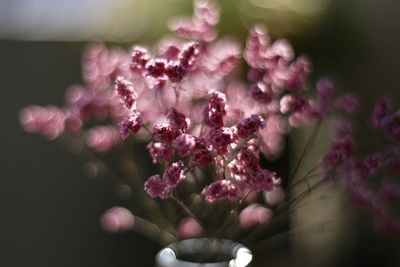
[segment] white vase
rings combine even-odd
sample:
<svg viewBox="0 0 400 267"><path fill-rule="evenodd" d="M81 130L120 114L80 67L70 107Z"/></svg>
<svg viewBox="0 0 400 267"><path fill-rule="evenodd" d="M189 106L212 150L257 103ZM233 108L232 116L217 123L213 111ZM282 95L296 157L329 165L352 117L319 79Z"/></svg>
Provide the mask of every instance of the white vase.
<svg viewBox="0 0 400 267"><path fill-rule="evenodd" d="M156 257L156 266L159 267L244 267L249 266L252 259L252 253L247 247L229 240L221 239L199 238L197 239L189 239L176 242L169 245L159 251Z"/></svg>

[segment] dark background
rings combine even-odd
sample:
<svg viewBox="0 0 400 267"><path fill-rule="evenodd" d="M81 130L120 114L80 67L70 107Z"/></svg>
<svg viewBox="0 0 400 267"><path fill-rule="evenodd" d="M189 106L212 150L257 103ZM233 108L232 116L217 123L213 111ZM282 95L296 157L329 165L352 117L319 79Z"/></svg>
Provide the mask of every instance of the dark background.
<svg viewBox="0 0 400 267"><path fill-rule="evenodd" d="M10 267L15 266L151 266L159 246L136 234L107 234L99 227L99 216L110 206L128 204L114 196L114 182L108 178L91 179L84 175L82 164L62 147L40 136L23 133L18 121L18 110L29 104L45 105L49 104L62 105L64 88L80 81L80 58L84 42L39 42L0 40L0 82L1 110L0 114L1 130L0 147L1 151L0 204L0 266ZM338 1L331 15L316 31L305 36L289 35L297 51L307 53L312 59L317 74L325 73L334 74L342 90L353 90L360 95L366 106L371 107L377 95L389 94L398 108L400 100L400 10L398 2L389 0L373 1L352 0L348 1ZM400 266L399 255L399 239L373 234L367 219L360 214L357 223L353 225L355 240L351 250L331 266ZM370 108L364 108L360 115L359 138L366 151L372 148L362 122L367 116ZM225 15L222 25L226 32L235 32L229 26L229 15Z"/></svg>

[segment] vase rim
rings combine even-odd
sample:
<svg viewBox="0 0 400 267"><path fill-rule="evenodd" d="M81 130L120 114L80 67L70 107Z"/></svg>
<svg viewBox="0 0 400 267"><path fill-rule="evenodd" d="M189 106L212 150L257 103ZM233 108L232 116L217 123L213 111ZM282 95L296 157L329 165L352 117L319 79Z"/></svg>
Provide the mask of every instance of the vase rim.
<svg viewBox="0 0 400 267"><path fill-rule="evenodd" d="M248 266L252 259L252 254L250 250L242 244L225 239L211 238L195 238L193 239L188 239L175 242L165 247L159 251L156 257L156 262L158 267L204 267L244 267ZM192 254L195 255L199 253L214 253L226 255L230 259L223 261L198 263L200 262L192 262L180 259L179 256Z"/></svg>

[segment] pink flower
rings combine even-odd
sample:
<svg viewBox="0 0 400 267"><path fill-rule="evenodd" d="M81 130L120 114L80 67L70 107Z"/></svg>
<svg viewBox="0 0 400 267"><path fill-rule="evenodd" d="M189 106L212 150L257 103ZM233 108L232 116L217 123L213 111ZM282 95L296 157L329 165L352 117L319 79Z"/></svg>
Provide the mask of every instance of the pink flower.
<svg viewBox="0 0 400 267"><path fill-rule="evenodd" d="M192 135L186 134L182 134L174 140L173 144L179 155L182 157L188 156L190 152L194 149L196 143L195 139Z"/></svg>
<svg viewBox="0 0 400 267"><path fill-rule="evenodd" d="M246 138L255 133L256 131L265 126L263 118L261 116L253 114L249 117L244 119L237 124L235 128L236 128L235 136L239 138Z"/></svg>
<svg viewBox="0 0 400 267"><path fill-rule="evenodd" d="M326 175L328 176L339 167L345 162L345 160L349 159L353 150L353 141L350 136L343 138L343 140L333 143L328 151L323 158L323 169Z"/></svg>
<svg viewBox="0 0 400 267"><path fill-rule="evenodd" d="M268 48L266 52L266 57L268 60L268 66L271 67L275 67L279 64L286 62L290 62L294 57L294 52L291 46L287 40L283 39L278 39L269 47Z"/></svg>
<svg viewBox="0 0 400 267"><path fill-rule="evenodd" d="M266 50L270 43L270 39L264 26L262 25L257 25L251 29L246 43L246 48L244 52L244 57L246 61L251 67L256 68L265 68L266 60Z"/></svg>
<svg viewBox="0 0 400 267"><path fill-rule="evenodd" d="M194 16L190 19L185 18L181 19L173 20L169 25L171 30L175 31L177 35L181 37L186 38L208 42L213 41L216 37L216 33L214 27L219 21L219 13L217 8L211 1L205 0L194 0L195 8L195 12Z"/></svg>
<svg viewBox="0 0 400 267"><path fill-rule="evenodd" d="M129 56L121 49L107 49L104 45L100 44L91 44L86 50L83 56L82 66L83 76L85 83L89 88L97 91L102 90L106 88L119 76L125 76L129 75Z"/></svg>
<svg viewBox="0 0 400 267"><path fill-rule="evenodd" d="M183 170L183 163L184 162L180 161L178 162L172 163L165 171L162 178L165 182L167 187L170 188L174 188L186 177Z"/></svg>
<svg viewBox="0 0 400 267"><path fill-rule="evenodd" d="M226 111L227 113L224 117L224 125L231 126L236 124L247 117L249 117L254 114L258 114L265 111L268 108L262 103L255 102L253 97L249 93L248 87L241 83L237 82L233 82L227 85L226 92L226 96L227 100L226 105Z"/></svg>
<svg viewBox="0 0 400 267"><path fill-rule="evenodd" d="M196 220L190 217L184 217L179 223L177 231L180 238L187 239L193 238L197 237L201 235L203 231L203 229Z"/></svg>
<svg viewBox="0 0 400 267"><path fill-rule="evenodd" d="M205 54L200 63L202 68L206 71L210 73L210 75L215 75L218 77L223 77L227 75L233 71L239 62L241 55L241 50L239 44L235 41L231 39L226 38L210 44L207 48L207 54Z"/></svg>
<svg viewBox="0 0 400 267"><path fill-rule="evenodd" d="M215 91L211 91L209 94L208 104L204 112L205 119L205 123L211 127L218 128L219 128L223 127L224 123L223 122L223 118L226 114L225 104L226 100L226 98L225 94Z"/></svg>
<svg viewBox="0 0 400 267"><path fill-rule="evenodd" d="M269 191L273 190L274 186L279 185L281 182L281 178L278 177L275 172L269 171L271 170L269 170L263 169L259 170L255 176L250 179L249 184L253 189L253 190L260 191Z"/></svg>
<svg viewBox="0 0 400 267"><path fill-rule="evenodd" d="M369 119L369 123L374 127L378 129L381 127L382 123L382 122L389 114L390 110L390 106L389 101L387 98L383 97L378 99L375 105L374 111Z"/></svg>
<svg viewBox="0 0 400 267"><path fill-rule="evenodd" d="M385 137L397 143L400 143L400 109L392 113L392 110L390 106L389 100L386 98L379 98L376 104L374 110L369 120L370 124L375 128L381 131Z"/></svg>
<svg viewBox="0 0 400 267"><path fill-rule="evenodd" d="M264 83L258 83L251 86L250 91L251 94L254 99L263 103L268 103L272 101L272 93L267 87Z"/></svg>
<svg viewBox="0 0 400 267"><path fill-rule="evenodd" d="M170 108L167 113L167 118L168 118L170 122L171 128L184 132L188 129L190 125L190 121L184 114L179 112L174 108Z"/></svg>
<svg viewBox="0 0 400 267"><path fill-rule="evenodd" d="M380 167L381 167L381 155L377 154L371 154L366 157L366 158L361 160L357 160L354 165L352 171L352 179L355 180L360 180L372 175L375 175Z"/></svg>
<svg viewBox="0 0 400 267"><path fill-rule="evenodd" d="M262 81L262 80L266 73L266 70L262 68L250 68L249 72L247 74L247 78L249 81L256 82Z"/></svg>
<svg viewBox="0 0 400 267"><path fill-rule="evenodd" d="M356 112L359 108L359 101L357 97L353 94L352 93L349 93L345 94L336 99L335 103L335 107L339 110L349 113L353 113Z"/></svg>
<svg viewBox="0 0 400 267"><path fill-rule="evenodd" d="M203 189L202 193L205 197L208 202L212 202L218 199L223 198L227 198L236 197L238 193L237 189L233 182L229 180L219 180L215 182L214 182Z"/></svg>
<svg viewBox="0 0 400 267"><path fill-rule="evenodd" d="M350 196L355 205L364 210L374 214L381 215L385 214L386 210L386 208L383 203L378 197L373 190L366 186L367 185L359 184L360 183L352 185L349 189Z"/></svg>
<svg viewBox="0 0 400 267"><path fill-rule="evenodd" d="M139 46L134 46L131 53L131 62L130 67L133 72L139 72L139 73L145 69L147 63L150 59L150 56L148 51L146 48Z"/></svg>
<svg viewBox="0 0 400 267"><path fill-rule="evenodd" d="M300 96L286 95L281 98L280 105L280 109L281 113L286 114L290 114L288 121L290 125L294 127L298 127L308 122L313 118L315 113L312 108L311 101L304 97Z"/></svg>
<svg viewBox="0 0 400 267"><path fill-rule="evenodd" d="M89 130L86 134L86 141L87 145L95 150L95 151L100 152L106 152L113 148L120 141L118 132L115 128L107 126L98 126Z"/></svg>
<svg viewBox="0 0 400 267"><path fill-rule="evenodd" d="M43 135L49 139L54 139L58 137L64 130L65 124L65 115L63 110L59 108L52 106L46 107L34 106L30 106L23 109L20 113L20 121L25 131L33 133L39 133Z"/></svg>
<svg viewBox="0 0 400 267"><path fill-rule="evenodd" d="M118 96L120 97L121 101L128 110L135 110L136 108L136 103L138 96L136 92L133 87L133 84L129 81L120 76L115 81L115 89Z"/></svg>
<svg viewBox="0 0 400 267"><path fill-rule="evenodd" d="M400 143L400 110L397 111L383 118L381 121L378 129L382 132L385 137L392 141L397 142L395 143Z"/></svg>
<svg viewBox="0 0 400 267"><path fill-rule="evenodd" d="M171 164L165 171L162 177L158 175L154 175L149 178L145 183L145 191L153 198L158 197L162 199L167 199L172 189L176 187L185 177L183 169L183 162L179 161Z"/></svg>
<svg viewBox="0 0 400 267"><path fill-rule="evenodd" d="M239 216L239 220L240 226L244 229L250 229L260 225L262 225L268 222L272 219L273 215L273 212L269 209L259 204L251 204L241 211L240 215Z"/></svg>
<svg viewBox="0 0 400 267"><path fill-rule="evenodd" d="M154 78L159 78L163 76L165 72L166 65L166 61L163 59L155 59L155 60L148 62L146 66L147 74L148 75Z"/></svg>
<svg viewBox="0 0 400 267"><path fill-rule="evenodd" d="M299 57L289 66L287 76L286 82L286 86L290 92L300 92L304 90L305 88L308 77L311 72L311 64L310 62L306 57L302 56L303 57Z"/></svg>
<svg viewBox="0 0 400 267"><path fill-rule="evenodd" d="M186 70L182 64L172 62L168 64L165 70L165 73L166 75L172 83L179 83L183 79L186 74Z"/></svg>
<svg viewBox="0 0 400 267"><path fill-rule="evenodd" d="M208 138L209 143L213 146L213 148L218 150L220 154L225 154L227 151L227 146L233 142L233 134L231 129L226 127L222 127L222 128L215 129L217 128L212 128L209 133Z"/></svg>
<svg viewBox="0 0 400 267"><path fill-rule="evenodd" d="M195 146L193 150L192 151L192 158L191 165L197 166L201 169L208 165L212 163L214 158L212 152L210 148L204 141L200 139L196 139Z"/></svg>
<svg viewBox="0 0 400 267"><path fill-rule="evenodd" d="M251 143L246 146L238 153L237 158L228 164L229 169L230 168L234 178L236 181L241 182L248 183L249 180L257 174L260 169L259 162L259 150L256 148L257 144L253 145Z"/></svg>
<svg viewBox="0 0 400 267"><path fill-rule="evenodd" d="M79 132L83 123L91 118L98 120L103 120L108 117L119 120L128 115L129 111L124 105L121 105L120 97L113 91L104 89L105 90L86 88L82 86L72 86L67 89L66 96L66 129L70 132L75 133Z"/></svg>
<svg viewBox="0 0 400 267"><path fill-rule="evenodd" d="M280 112L284 114L292 113L297 112L301 112L301 111L309 109L309 104L306 98L302 97L298 97L293 95L287 94L282 97L280 101Z"/></svg>
<svg viewBox="0 0 400 267"><path fill-rule="evenodd" d="M132 229L134 225L135 219L132 213L128 210L122 207L114 207L109 209L102 215L102 216L100 220L101 226L106 230L110 232L118 232L130 230Z"/></svg>
<svg viewBox="0 0 400 267"><path fill-rule="evenodd" d="M151 155L153 164L156 164L158 159L162 162L164 162L169 163L172 158L174 154L174 152L172 146L168 143L153 142L149 144L148 144L147 148L149 149L150 155Z"/></svg>
<svg viewBox="0 0 400 267"><path fill-rule="evenodd" d="M279 186L274 186L272 190L264 192L264 197L267 203L272 206L278 205L280 203L284 200L285 196L284 190Z"/></svg>
<svg viewBox="0 0 400 267"><path fill-rule="evenodd" d="M277 40L271 44L265 29L261 26L257 26L251 30L246 44L246 48L244 52L244 58L251 67L247 77L252 81L262 81L277 97L287 90L295 93L304 91L308 77L311 72L311 65L308 59L303 56L298 57L295 61L291 63L294 57L293 49L287 41L283 39ZM260 90L256 87L252 87L252 93L256 99L269 99L262 96Z"/></svg>
<svg viewBox="0 0 400 267"><path fill-rule="evenodd" d="M157 44L157 50L160 55L164 58L172 61L177 60L182 48L181 42L177 38L165 37L164 36Z"/></svg>
<svg viewBox="0 0 400 267"><path fill-rule="evenodd" d="M120 124L120 135L123 140L124 140L128 137L130 133L134 134L138 132L142 126L143 124L143 122L139 114L132 114L131 116L124 119Z"/></svg>
<svg viewBox="0 0 400 267"><path fill-rule="evenodd" d="M158 124L153 127L153 133L154 137L155 137L163 143L170 143L179 136L179 131L175 129L168 125L162 124Z"/></svg>
<svg viewBox="0 0 400 267"><path fill-rule="evenodd" d="M184 46L180 54L179 55L179 62L182 66L184 68L187 70L188 70L194 65L195 61L196 60L199 53L199 51L198 44L193 42L194 43L189 43Z"/></svg>
<svg viewBox="0 0 400 267"><path fill-rule="evenodd" d="M331 109L333 100L333 96L335 89L333 82L329 79L325 78L321 78L317 83L317 93L318 99L316 103L315 110L320 118L324 118L326 115Z"/></svg>
<svg viewBox="0 0 400 267"><path fill-rule="evenodd" d="M160 197L158 198L164 199L168 198L168 197L170 193L170 189L163 180L162 181L159 175L154 175L150 177L149 177L144 184L145 188L145 191L153 198Z"/></svg>
<svg viewBox="0 0 400 267"><path fill-rule="evenodd" d="M195 0L194 3L194 9L195 19L199 20L199 23L203 23L212 26L217 25L219 21L219 10L217 6L211 1L207 0Z"/></svg>

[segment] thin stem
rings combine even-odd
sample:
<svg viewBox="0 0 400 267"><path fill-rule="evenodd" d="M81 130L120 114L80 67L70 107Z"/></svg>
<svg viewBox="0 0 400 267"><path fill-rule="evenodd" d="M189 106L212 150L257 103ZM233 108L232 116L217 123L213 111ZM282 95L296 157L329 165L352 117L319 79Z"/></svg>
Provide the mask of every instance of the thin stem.
<svg viewBox="0 0 400 267"><path fill-rule="evenodd" d="M105 171L116 181L118 177L108 165L95 154L84 142L77 138L66 133L62 133L64 134L58 140L63 144L68 147L73 154L81 161L86 164L87 163L93 163L97 164ZM151 202L152 200L147 199L146 201L143 192L139 193L140 202L144 204L153 210L155 210L158 212L157 216L161 222L165 222L162 218L159 207L156 202ZM137 216L134 218L140 222L146 221L146 224L151 224L150 228L154 230L154 226L158 227L160 234L163 230L163 236L167 236L167 232L149 221ZM132 169L128 168L123 168L125 172L127 172L131 178L138 177ZM133 179L134 185L143 188L143 184L141 183L140 179ZM144 226L143 222L138 224L144 229L149 229L149 227ZM136 164L131 165L137 172ZM130 161L131 164L135 162ZM74 149L74 147L77 148L79 149ZM171 240L171 238L168 239Z"/></svg>
<svg viewBox="0 0 400 267"><path fill-rule="evenodd" d="M290 211L297 209L297 210L305 207L317 201L319 201L327 199L333 198L337 195L333 195L329 196L329 195L327 196L321 196L313 199L304 203L301 204L303 205L298 205L294 207L289 208L289 212Z"/></svg>
<svg viewBox="0 0 400 267"><path fill-rule="evenodd" d="M232 222L231 219L235 219L235 216L237 216L237 213L234 211L230 211L232 212L229 212L227 217L225 219L223 223L217 230L215 233L215 237L218 237L224 229L226 229L228 225Z"/></svg>
<svg viewBox="0 0 400 267"><path fill-rule="evenodd" d="M171 193L170 198L173 200L185 211L187 215L191 217L204 229L205 229L204 226L200 220L194 214L185 203L184 203L173 195Z"/></svg>
<svg viewBox="0 0 400 267"><path fill-rule="evenodd" d="M313 172L319 168L322 164L321 163L319 164L318 165L314 167L310 170L301 178L292 184L290 185L289 190L289 191L296 187L299 184L306 180L307 180L307 179Z"/></svg>
<svg viewBox="0 0 400 267"><path fill-rule="evenodd" d="M142 125L143 129L145 129L150 137L152 136L152 132L148 125L144 124ZM148 141L149 141L152 139L150 138Z"/></svg>
<svg viewBox="0 0 400 267"><path fill-rule="evenodd" d="M138 216L134 216L134 226L132 230L142 234L148 238L161 244L162 245L166 245L177 240L177 239L174 235L167 231L161 228L157 225L143 218Z"/></svg>
<svg viewBox="0 0 400 267"><path fill-rule="evenodd" d="M306 196L308 194L318 187L323 184L324 180L321 180L317 182L313 185L311 186L309 186L307 190L301 193L293 199L287 204L290 206L294 204L294 203L300 200Z"/></svg>
<svg viewBox="0 0 400 267"><path fill-rule="evenodd" d="M275 229L280 227L281 225L285 225L286 223L289 219L288 209L278 214L270 221L265 224L260 225L250 230L250 232L246 233L240 238L243 243L251 243L262 235L267 234L265 233L270 232Z"/></svg>
<svg viewBox="0 0 400 267"><path fill-rule="evenodd" d="M298 161L297 162L293 172L291 176L290 176L288 180L288 184L292 183L291 182L295 177L297 173L297 172L302 164L305 157L313 143L317 135L321 125L321 123L318 123L311 134L302 152Z"/></svg>
<svg viewBox="0 0 400 267"><path fill-rule="evenodd" d="M179 98L180 96L179 91L177 85L173 85L173 87L175 94L175 106L177 106L179 102Z"/></svg>
<svg viewBox="0 0 400 267"><path fill-rule="evenodd" d="M251 194L252 193L254 192L251 190L249 190L249 191L242 200L241 198L239 202L242 206L243 203L244 205L244 203Z"/></svg>
<svg viewBox="0 0 400 267"><path fill-rule="evenodd" d="M136 162L127 155L125 160L123 161L122 168L125 173L127 177L129 177L133 187L135 189L136 203L141 203L141 210L143 211L150 210L156 212L155 216L153 216L152 220L156 220L160 225L163 224L172 229L172 227L162 214L160 206L156 201L148 196L144 190L143 180L139 177L143 177L144 175L142 168L138 168Z"/></svg>
<svg viewBox="0 0 400 267"><path fill-rule="evenodd" d="M303 192L296 197L292 200L286 203L287 208L286 208L275 216L272 222L271 222L267 225L262 225L255 229L246 236L244 240L248 241L253 239L255 238L267 230L268 230L271 223L275 223L279 220L283 219L285 217L283 216L288 216L289 212L292 211L293 206L292 205L297 201L301 199L311 192L323 183L323 181L320 181L309 187L309 189Z"/></svg>
<svg viewBox="0 0 400 267"><path fill-rule="evenodd" d="M307 194L308 193L312 192L312 191L321 185L327 180L325 179L317 182L312 186L308 188L308 190L303 192L293 199L288 203L289 207L297 201L298 201L305 197ZM329 175L331 176L334 174L332 173ZM328 176L327 179L329 178Z"/></svg>
<svg viewBox="0 0 400 267"><path fill-rule="evenodd" d="M193 168L194 167L189 167L191 168L186 168L184 171L184 173L185 175L189 173L190 172L192 172Z"/></svg>

